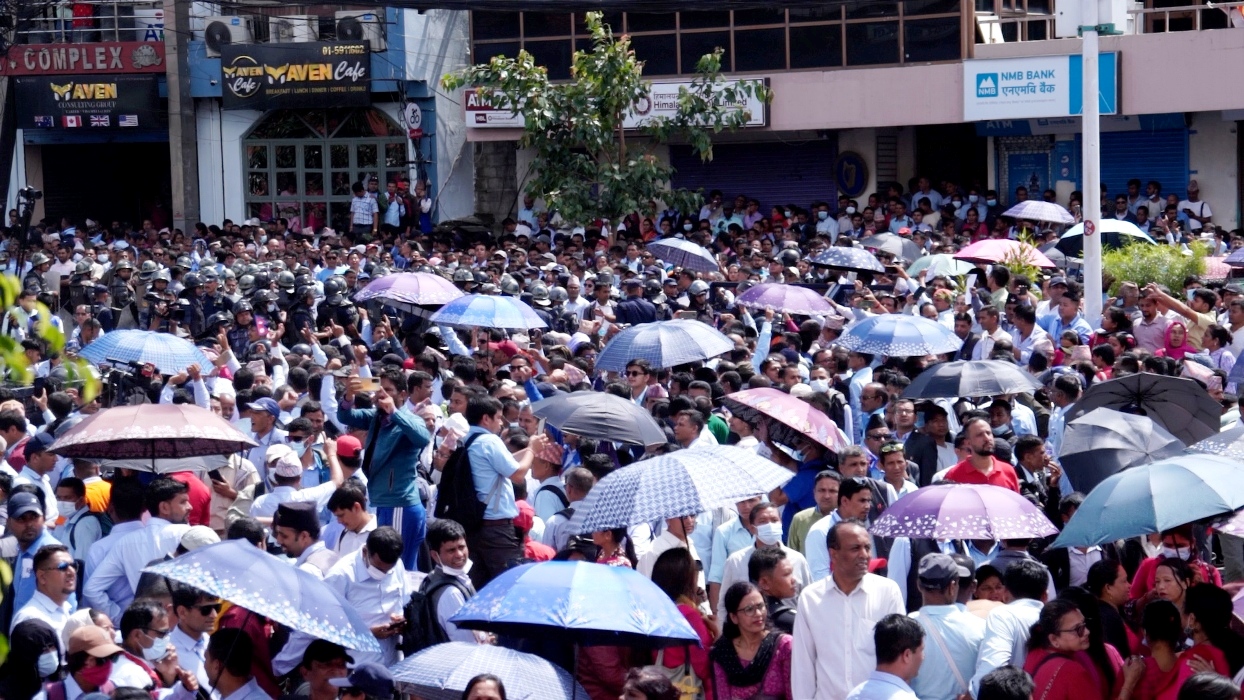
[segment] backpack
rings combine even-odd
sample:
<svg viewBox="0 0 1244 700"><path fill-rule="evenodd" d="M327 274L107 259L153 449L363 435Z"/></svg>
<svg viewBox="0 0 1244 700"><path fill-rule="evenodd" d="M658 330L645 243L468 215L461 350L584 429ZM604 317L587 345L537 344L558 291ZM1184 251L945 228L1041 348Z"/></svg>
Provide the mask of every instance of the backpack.
<svg viewBox="0 0 1244 700"><path fill-rule="evenodd" d="M840 392L832 388L826 393L829 400L830 407L827 413L828 417L841 429L845 432L844 424L848 409L848 403L845 396Z"/></svg>
<svg viewBox="0 0 1244 700"><path fill-rule="evenodd" d="M560 501L564 509L569 507L570 503L563 489L555 484L548 484L540 487L532 498L532 504L541 492L548 491L552 492Z"/></svg>
<svg viewBox="0 0 1244 700"><path fill-rule="evenodd" d="M480 433L472 435L454 451L443 468L437 496L437 501L434 516L438 519L449 519L458 522L468 534L474 534L481 529L486 505L479 500L475 485L467 452L471 445Z"/></svg>
<svg viewBox="0 0 1244 700"><path fill-rule="evenodd" d="M472 595L472 591L456 577L445 573L439 568L423 580L418 590L412 593L408 602L404 607L405 624L402 637L401 650L407 657L428 647L448 641L448 635L439 622L436 609L440 594L449 587L456 587L468 600Z"/></svg>
<svg viewBox="0 0 1244 700"><path fill-rule="evenodd" d="M109 535L113 526L111 519L106 513L99 513L88 511L84 516L74 523L73 527L68 530L69 546L76 551L75 537L77 525L81 523L83 519L90 517L97 520L101 528L101 538Z"/></svg>

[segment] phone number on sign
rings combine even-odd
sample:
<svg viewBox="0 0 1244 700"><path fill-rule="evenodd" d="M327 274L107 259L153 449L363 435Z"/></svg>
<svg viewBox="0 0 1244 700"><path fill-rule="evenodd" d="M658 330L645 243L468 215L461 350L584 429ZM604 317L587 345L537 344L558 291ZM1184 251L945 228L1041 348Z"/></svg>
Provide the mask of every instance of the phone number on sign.
<svg viewBox="0 0 1244 700"><path fill-rule="evenodd" d="M361 44L356 44L352 45L342 45L326 46L322 48L322 54L328 56L353 55L360 55L364 54L368 51L365 46Z"/></svg>

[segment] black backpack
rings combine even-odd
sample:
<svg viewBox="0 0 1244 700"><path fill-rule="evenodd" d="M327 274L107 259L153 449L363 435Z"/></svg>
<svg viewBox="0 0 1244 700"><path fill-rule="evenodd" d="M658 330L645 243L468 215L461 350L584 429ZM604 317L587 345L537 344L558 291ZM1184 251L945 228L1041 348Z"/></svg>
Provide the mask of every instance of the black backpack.
<svg viewBox="0 0 1244 700"><path fill-rule="evenodd" d="M467 600L472 596L471 590L456 577L446 574L438 568L424 580L417 591L413 592L403 611L405 618L401 648L402 653L409 656L428 647L448 641L448 636L438 620L436 608L438 602L439 594L449 587L456 587Z"/></svg>
<svg viewBox="0 0 1244 700"><path fill-rule="evenodd" d="M546 491L552 492L559 500L564 509L570 505L570 502L563 489L555 484L547 484L537 489L536 493L531 499L533 504L540 493Z"/></svg>
<svg viewBox="0 0 1244 700"><path fill-rule="evenodd" d="M447 461L443 469L437 495L437 500L434 515L436 519L449 519L458 522L468 534L474 534L481 529L486 505L480 501L476 490L467 451L472 443L482 433L476 433L470 437L454 451Z"/></svg>

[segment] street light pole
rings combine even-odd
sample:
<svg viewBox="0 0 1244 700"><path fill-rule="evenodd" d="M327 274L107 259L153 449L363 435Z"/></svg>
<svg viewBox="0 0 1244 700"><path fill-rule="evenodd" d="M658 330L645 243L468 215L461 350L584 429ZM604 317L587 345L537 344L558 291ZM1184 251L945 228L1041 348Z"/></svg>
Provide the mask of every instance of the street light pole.
<svg viewBox="0 0 1244 700"><path fill-rule="evenodd" d="M1100 181L1099 29L1099 9L1096 1L1082 3L1082 77L1083 87L1082 110L1082 158L1084 175L1082 208L1084 229L1083 242L1083 260L1085 316L1090 325L1097 327L1103 311Z"/></svg>

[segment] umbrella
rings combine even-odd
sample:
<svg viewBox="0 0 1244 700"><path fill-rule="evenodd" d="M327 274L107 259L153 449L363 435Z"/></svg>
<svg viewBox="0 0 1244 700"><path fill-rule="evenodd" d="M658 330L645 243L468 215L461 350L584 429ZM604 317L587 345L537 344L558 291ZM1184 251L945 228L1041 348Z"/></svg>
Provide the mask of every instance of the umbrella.
<svg viewBox="0 0 1244 700"><path fill-rule="evenodd" d="M895 256L908 260L913 260L922 256L924 251L913 241L891 232L881 232L864 238L859 241L860 245L866 248L882 250Z"/></svg>
<svg viewBox="0 0 1244 700"><path fill-rule="evenodd" d="M470 679L483 673L493 673L503 681L508 700L570 700L574 698L587 699L588 695L569 672L538 656L502 647L464 642L449 642L431 646L401 661L390 670L398 691L426 700L460 700Z"/></svg>
<svg viewBox="0 0 1244 700"><path fill-rule="evenodd" d="M465 295L452 282L439 275L423 272L408 272L398 274L388 275L373 280L354 295L353 299L360 303L378 299L400 310L418 314L427 314L426 306L440 306Z"/></svg>
<svg viewBox="0 0 1244 700"><path fill-rule="evenodd" d="M194 363L206 370L212 368L212 362L201 350L189 341L171 334L142 330L115 330L90 343L78 353L81 357L97 365L102 363L139 365L153 364L161 375L175 375Z"/></svg>
<svg viewBox="0 0 1244 700"><path fill-rule="evenodd" d="M1054 268L1058 267L1048 257L1029 244L1007 239L986 239L970 245L953 254L955 258L981 264L996 264L1018 259L1032 266L1043 268Z"/></svg>
<svg viewBox="0 0 1244 700"><path fill-rule="evenodd" d="M518 566L502 573L468 600L450 620L460 628L482 630L522 638L553 636L568 643L583 645L635 645L647 647L678 646L699 643L699 637L667 594L643 575L625 567L616 567L581 561L571 562L551 561Z"/></svg>
<svg viewBox="0 0 1244 700"><path fill-rule="evenodd" d="M721 267L710 251L699 245L687 240L676 238L669 238L647 243L646 249L667 264L699 272L718 272Z"/></svg>
<svg viewBox="0 0 1244 700"><path fill-rule="evenodd" d="M656 370L705 360L728 352L735 347L734 342L716 329L700 321L689 319L677 319L668 321L639 324L626 329L610 340L599 354L595 365L597 369L608 371L622 371L631 359L646 359Z"/></svg>
<svg viewBox="0 0 1244 700"><path fill-rule="evenodd" d="M223 419L210 411L191 404L144 404L107 408L87 417L57 439L49 448L50 452L69 458L152 460L221 455L246 450L257 446L256 442Z"/></svg>
<svg viewBox="0 0 1244 700"><path fill-rule="evenodd" d="M1024 539L1049 536L1057 533L1057 529L1037 507L1013 490L993 485L946 484L923 487L902 497L884 511L869 529L872 534L883 537L907 537L944 540L953 539L978 539L989 540Z"/></svg>
<svg viewBox="0 0 1244 700"><path fill-rule="evenodd" d="M724 405L733 413L754 425L765 423L770 439L781 444L792 445L798 437L804 437L835 451L848 446L848 440L839 427L824 413L808 402L772 388L756 388L733 393L724 397Z"/></svg>
<svg viewBox="0 0 1244 700"><path fill-rule="evenodd" d="M159 475L183 471L207 472L227 465L229 457L223 454L183 458L137 459L102 459L99 464L101 471L106 472L118 469L125 469L135 471L150 472Z"/></svg>
<svg viewBox="0 0 1244 700"><path fill-rule="evenodd" d="M594 485L586 498L576 510L576 515L583 512L576 531L586 534L597 531L659 521L675 517L692 516L720 507L732 506L739 501L770 492L790 481L794 473L744 448L723 445L701 449L682 450L655 458L643 460L623 469L616 470Z"/></svg>
<svg viewBox="0 0 1244 700"><path fill-rule="evenodd" d="M1001 215L1005 217L1058 224L1070 225L1075 223L1075 217L1063 207L1055 203L1036 200L1026 200L1013 206Z"/></svg>
<svg viewBox="0 0 1244 700"><path fill-rule="evenodd" d="M994 360L979 361L958 361L941 363L931 366L915 378L902 394L904 398L918 399L952 397L980 397L1027 393L1040 389L1042 385L1032 375L1013 363Z"/></svg>
<svg viewBox="0 0 1244 700"><path fill-rule="evenodd" d="M1188 451L1218 455L1244 462L1244 424L1238 424L1231 428L1213 435L1189 446Z"/></svg>
<svg viewBox="0 0 1244 700"><path fill-rule="evenodd" d="M463 328L495 328L509 330L518 330L547 327L546 322L528 305L513 297L475 294L462 296L445 304L429 318L431 323Z"/></svg>
<svg viewBox="0 0 1244 700"><path fill-rule="evenodd" d="M838 246L831 246L814 257L808 259L812 265L855 271L885 273L885 268L873 254L862 248Z"/></svg>
<svg viewBox="0 0 1244 700"><path fill-rule="evenodd" d="M1106 408L1097 408L1065 424L1059 457L1060 463L1076 491L1087 493L1108 476L1131 467L1178 455L1184 452L1184 444L1159 424L1145 416L1129 414Z"/></svg>
<svg viewBox="0 0 1244 700"><path fill-rule="evenodd" d="M1050 548L1089 546L1150 533L1155 533L1192 522L1233 512L1244 506L1244 463L1213 455L1187 454L1124 470L1107 478L1091 491Z"/></svg>
<svg viewBox="0 0 1244 700"><path fill-rule="evenodd" d="M1224 280L1232 276L1232 268L1225 263L1226 258L1218 256L1205 257L1206 271L1202 278L1208 281Z"/></svg>
<svg viewBox="0 0 1244 700"><path fill-rule="evenodd" d="M1244 267L1244 248L1239 248L1232 252L1221 260L1227 267L1237 268Z"/></svg>
<svg viewBox="0 0 1244 700"><path fill-rule="evenodd" d="M775 312L804 315L837 315L832 306L824 296L816 291L803 286L781 283L763 283L750 288L738 296L736 300L738 305L751 309L762 310L771 307Z"/></svg>
<svg viewBox="0 0 1244 700"><path fill-rule="evenodd" d="M909 276L915 277L922 271L927 270L926 279L932 279L940 275L944 275L954 277L966 275L975 269L974 265L968 262L956 259L950 254L940 253L942 254L929 255L919 258L906 269Z"/></svg>
<svg viewBox="0 0 1244 700"><path fill-rule="evenodd" d="M850 351L894 357L921 356L954 352L960 349L963 343L949 328L927 318L902 314L882 314L851 324L844 331L836 343Z"/></svg>
<svg viewBox="0 0 1244 700"><path fill-rule="evenodd" d="M648 411L632 401L605 392L589 391L560 393L531 405L532 413L561 430L578 436L634 445L664 444L667 440L666 435Z"/></svg>
<svg viewBox="0 0 1244 700"><path fill-rule="evenodd" d="M1188 446L1219 432L1221 425L1221 406L1195 380L1150 373L1138 373L1093 384L1082 396L1068 416L1070 422L1096 408L1103 407L1148 416Z"/></svg>
<svg viewBox="0 0 1244 700"><path fill-rule="evenodd" d="M1127 242L1157 244L1152 238L1133 223L1110 218L1101 220L1098 230L1102 238L1103 246L1116 248L1121 247ZM1058 249L1069 255L1078 256L1082 255L1084 224L1080 223L1067 230L1060 238L1057 244Z"/></svg>
<svg viewBox="0 0 1244 700"><path fill-rule="evenodd" d="M363 652L381 652L380 645L358 613L336 592L321 580L279 558L262 551L243 540L229 540L197 549L172 559L146 567L144 571L188 585L303 633Z"/></svg>

